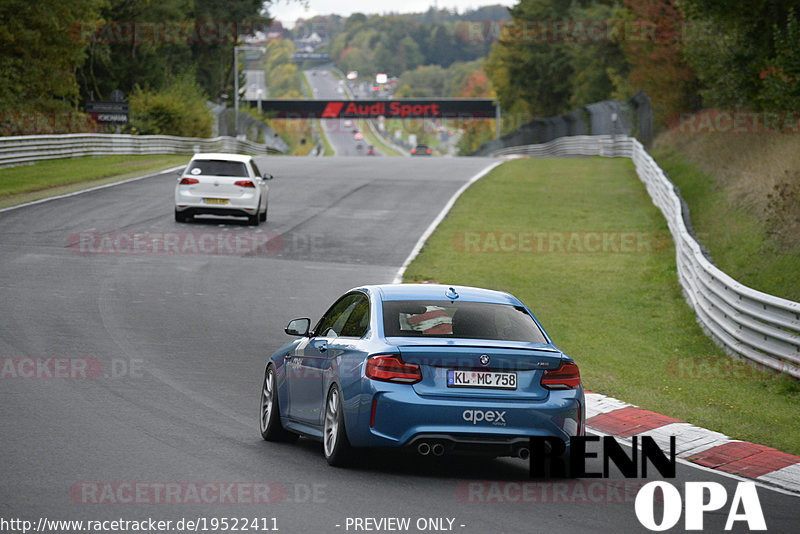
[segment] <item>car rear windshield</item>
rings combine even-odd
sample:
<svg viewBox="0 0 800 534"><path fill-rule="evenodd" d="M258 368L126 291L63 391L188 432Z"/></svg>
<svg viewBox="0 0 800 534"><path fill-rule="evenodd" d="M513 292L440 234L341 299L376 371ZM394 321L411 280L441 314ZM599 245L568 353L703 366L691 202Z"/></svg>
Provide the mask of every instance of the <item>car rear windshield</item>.
<svg viewBox="0 0 800 534"><path fill-rule="evenodd" d="M542 331L524 308L509 305L489 303L411 300L413 301L387 301L383 303L384 331L385 337L433 337L483 339L546 343L546 339Z"/></svg>
<svg viewBox="0 0 800 534"><path fill-rule="evenodd" d="M194 160L190 165L186 172L193 175L205 175L231 177L249 177L244 162L220 160Z"/></svg>

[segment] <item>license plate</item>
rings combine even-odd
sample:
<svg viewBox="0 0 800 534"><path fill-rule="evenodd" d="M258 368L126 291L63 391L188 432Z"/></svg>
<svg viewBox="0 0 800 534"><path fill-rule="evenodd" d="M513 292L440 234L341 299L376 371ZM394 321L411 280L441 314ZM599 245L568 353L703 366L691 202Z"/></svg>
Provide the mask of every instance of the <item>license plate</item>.
<svg viewBox="0 0 800 534"><path fill-rule="evenodd" d="M482 388L505 389L515 390L517 387L517 374L512 372L472 371L448 370L447 375L447 383L448 387L463 387Z"/></svg>
<svg viewBox="0 0 800 534"><path fill-rule="evenodd" d="M226 205L229 203L229 199L211 198L203 198L204 203L207 204L222 205Z"/></svg>

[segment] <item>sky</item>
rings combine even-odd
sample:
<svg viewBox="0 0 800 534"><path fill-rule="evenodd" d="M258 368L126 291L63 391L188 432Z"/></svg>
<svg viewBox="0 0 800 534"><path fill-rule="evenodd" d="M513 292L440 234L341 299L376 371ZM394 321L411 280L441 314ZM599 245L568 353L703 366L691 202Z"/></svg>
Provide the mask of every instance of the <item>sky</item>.
<svg viewBox="0 0 800 534"><path fill-rule="evenodd" d="M430 6L435 5L439 8L458 9L459 13L469 9L487 5L501 4L507 6L515 5L518 0L372 0L304 0L273 0L269 5L269 11L271 15L285 25L291 27L297 18L308 18L321 14L336 14L347 16L355 12L360 12L366 14L396 12L402 13L427 11Z"/></svg>

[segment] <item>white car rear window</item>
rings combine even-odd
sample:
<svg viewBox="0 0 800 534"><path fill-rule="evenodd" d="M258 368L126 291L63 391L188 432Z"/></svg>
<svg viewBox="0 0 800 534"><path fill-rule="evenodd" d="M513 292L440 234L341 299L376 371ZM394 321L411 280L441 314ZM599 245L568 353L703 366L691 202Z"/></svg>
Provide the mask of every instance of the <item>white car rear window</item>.
<svg viewBox="0 0 800 534"><path fill-rule="evenodd" d="M233 177L248 177L248 173L244 162L218 160L194 160L186 171L193 175L203 175Z"/></svg>

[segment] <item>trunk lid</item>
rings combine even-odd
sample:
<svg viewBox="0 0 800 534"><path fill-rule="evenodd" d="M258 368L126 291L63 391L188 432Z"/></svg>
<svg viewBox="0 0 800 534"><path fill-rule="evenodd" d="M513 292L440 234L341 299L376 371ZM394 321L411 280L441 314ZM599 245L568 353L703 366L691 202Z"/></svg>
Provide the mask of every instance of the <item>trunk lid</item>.
<svg viewBox="0 0 800 534"><path fill-rule="evenodd" d="M199 175L201 176L191 176L200 182L193 187L194 192L199 195L212 198L216 197L227 198L231 198L243 196L248 190L235 184L236 181L251 180L246 177L239 177L217 176Z"/></svg>
<svg viewBox="0 0 800 534"><path fill-rule="evenodd" d="M422 396L492 398L512 398L522 400L546 399L550 391L540 385L540 381L545 370L556 369L561 365L563 354L551 345L487 340L461 340L433 339L395 338L403 362L420 365L424 379L412 387ZM455 371L513 373L516 380L515 387L506 389L474 386L456 386L450 373Z"/></svg>

